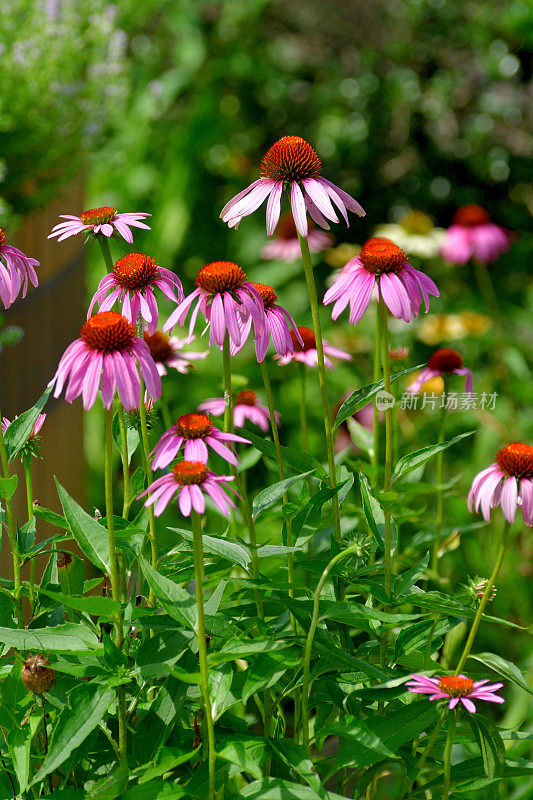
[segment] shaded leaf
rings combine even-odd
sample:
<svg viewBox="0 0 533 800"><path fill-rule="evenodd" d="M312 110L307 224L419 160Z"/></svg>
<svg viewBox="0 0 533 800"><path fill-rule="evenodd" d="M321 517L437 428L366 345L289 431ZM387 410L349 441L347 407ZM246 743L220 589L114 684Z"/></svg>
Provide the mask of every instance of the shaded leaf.
<svg viewBox="0 0 533 800"><path fill-rule="evenodd" d="M397 462L391 481L393 482L402 476L421 466L438 453L443 451L465 438L471 436L476 431L470 431L459 435L448 441L437 444L427 446L404 456Z"/></svg>
<svg viewBox="0 0 533 800"><path fill-rule="evenodd" d="M364 406L380 391L384 388L384 379L362 387L353 392L341 406L337 414L333 427L335 429ZM418 365L391 375L391 384L403 376L423 367L424 365Z"/></svg>
<svg viewBox="0 0 533 800"><path fill-rule="evenodd" d="M12 461L18 454L20 450L28 440L39 415L41 414L52 391L51 385L45 391L34 406L20 415L17 419L12 421L8 427L4 435L5 446L9 461Z"/></svg>

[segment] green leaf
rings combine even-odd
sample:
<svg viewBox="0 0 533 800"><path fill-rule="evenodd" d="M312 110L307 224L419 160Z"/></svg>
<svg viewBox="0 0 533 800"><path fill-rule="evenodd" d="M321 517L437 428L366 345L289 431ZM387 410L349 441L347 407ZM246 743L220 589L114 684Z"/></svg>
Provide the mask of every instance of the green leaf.
<svg viewBox="0 0 533 800"><path fill-rule="evenodd" d="M67 624L36 629L24 629L0 628L0 642L4 644L22 651L34 651L70 652L102 649L95 633L84 625L68 623Z"/></svg>
<svg viewBox="0 0 533 800"><path fill-rule="evenodd" d="M108 634L104 634L102 640L104 651L104 659L106 663L111 669L115 669L119 666L128 667L128 659L125 653L117 647Z"/></svg>
<svg viewBox="0 0 533 800"><path fill-rule="evenodd" d="M18 479L17 475L13 475L8 478L0 478L0 498L4 498L8 500L12 498L16 490L18 483Z"/></svg>
<svg viewBox="0 0 533 800"><path fill-rule="evenodd" d="M68 530L69 526L64 517L42 506L34 505L34 515L39 518L53 525L53 526Z"/></svg>
<svg viewBox="0 0 533 800"><path fill-rule="evenodd" d="M353 417L349 417L346 422L352 442L360 449L367 453L372 459L374 452L374 433L366 428Z"/></svg>
<svg viewBox="0 0 533 800"><path fill-rule="evenodd" d="M17 419L12 421L8 427L4 435L4 439L8 460L12 461L17 455L29 438L33 428L47 401L52 391L52 387L50 385L41 396L34 406L20 415Z"/></svg>
<svg viewBox="0 0 533 800"><path fill-rule="evenodd" d="M159 690L148 712L143 719L143 723L137 729L133 737L133 753L137 759L137 763L145 763L154 759L173 731L174 724L182 712L182 708L187 698L186 694L183 690L183 684L173 676L169 676ZM135 795L139 800L143 800L146 796L141 793Z"/></svg>
<svg viewBox="0 0 533 800"><path fill-rule="evenodd" d="M372 493L367 479L363 472L359 470L359 480L363 507L363 511L371 532L381 550L384 551L385 515L380 504ZM397 544L397 535L396 526L391 518L391 556L394 552Z"/></svg>
<svg viewBox="0 0 533 800"><path fill-rule="evenodd" d="M239 543L203 534L202 538L204 550L216 554L229 561L233 564L237 564L246 569L251 560L251 556L249 550ZM193 533L183 529L169 528L169 530L177 533L183 538L189 541L193 540ZM173 552L177 549L174 548Z"/></svg>
<svg viewBox="0 0 533 800"><path fill-rule="evenodd" d="M92 683L78 686L69 693L69 706L64 706L55 725L50 743L48 754L34 778L32 784L33 786L60 766L77 747L81 744L100 722L114 699L114 691L107 686Z"/></svg>
<svg viewBox="0 0 533 800"><path fill-rule="evenodd" d="M264 738L252 735L248 736L233 735L226 737L223 741L221 749L217 745L217 757L236 765L244 772L248 772L255 778L262 779L262 771L261 766L268 756L268 743Z"/></svg>
<svg viewBox="0 0 533 800"><path fill-rule="evenodd" d="M282 445L281 450L282 460L298 472L311 472L315 471L322 477L326 477L326 471L319 461L312 456L302 451L295 448L290 448ZM276 458L276 448L273 442L267 439L261 437L250 431L246 431L246 436L251 440L253 445L264 454L272 458Z"/></svg>
<svg viewBox="0 0 533 800"><path fill-rule="evenodd" d="M127 765L117 764L110 772L95 783L87 795L87 800L115 800L115 798L122 797L128 783L129 771Z"/></svg>
<svg viewBox="0 0 533 800"><path fill-rule="evenodd" d="M499 733L494 724L489 720L477 714L468 714L469 721L480 748L483 764L484 771L487 778L494 778L502 775L505 763L506 752L504 743ZM497 797L497 793L489 792L489 797Z"/></svg>
<svg viewBox="0 0 533 800"><path fill-rule="evenodd" d="M197 620L197 615L195 599L184 589L155 570L144 557L140 555L139 560L142 571L150 587L166 612L174 619L192 630L196 630Z"/></svg>
<svg viewBox="0 0 533 800"><path fill-rule="evenodd" d="M65 518L74 537L85 556L96 566L107 574L110 568L108 537L107 532L100 523L84 511L78 504L66 491L56 479L56 484L60 501L62 506Z"/></svg>
<svg viewBox="0 0 533 800"><path fill-rule="evenodd" d="M13 766L19 785L19 790L20 794L24 793L28 784L30 769L30 756L32 736L35 732L29 722L25 726L13 728L9 733L6 740L13 762Z"/></svg>
<svg viewBox="0 0 533 800"><path fill-rule="evenodd" d="M384 379L365 386L353 392L341 406L337 414L333 428L335 429L346 420L367 404L376 394L384 388ZM408 374L426 365L418 365L391 375L391 383Z"/></svg>
<svg viewBox="0 0 533 800"><path fill-rule="evenodd" d="M364 721L353 719L349 724L343 723L333 723L328 725L320 731L320 736L337 735L345 739L350 740L367 749L374 751L385 758L394 759L398 757L375 732L370 729Z"/></svg>
<svg viewBox="0 0 533 800"><path fill-rule="evenodd" d="M470 431L459 435L448 441L433 445L429 445L403 457L397 463L392 478L392 483L400 477L410 472L425 463L438 453L443 451L465 438L471 436L476 431Z"/></svg>
<svg viewBox="0 0 533 800"><path fill-rule="evenodd" d="M192 750L180 750L176 748L164 747L155 760L144 764L134 770L130 771L130 778L139 778L139 785L142 785L171 771L177 767L194 759L196 762L199 748ZM221 755L217 751L217 757Z"/></svg>
<svg viewBox="0 0 533 800"><path fill-rule="evenodd" d="M138 446L140 439L138 431L136 429L126 425L126 435L128 455L128 466L131 462L131 459ZM112 433L115 444L122 458L122 441L120 429L119 417L118 413L114 415L112 423Z"/></svg>
<svg viewBox="0 0 533 800"><path fill-rule="evenodd" d="M270 486L257 494L253 501L253 507L252 509L254 517L258 517L260 513L273 505L286 493L289 488L312 474L313 470L285 479Z"/></svg>
<svg viewBox="0 0 533 800"><path fill-rule="evenodd" d="M480 653L478 654L470 654L469 657L485 665L504 678L530 693L533 694L533 690L527 683L519 669L512 663L495 654L489 653Z"/></svg>
<svg viewBox="0 0 533 800"><path fill-rule="evenodd" d="M57 603L81 612L111 619L117 616L120 609L120 603L109 597L89 596L78 596L65 594L47 589L40 588L39 593L57 601Z"/></svg>
<svg viewBox="0 0 533 800"><path fill-rule="evenodd" d="M393 586L393 593L396 598L399 598L408 593L411 588L428 567L430 556L428 552L418 563L408 570L395 578Z"/></svg>
<svg viewBox="0 0 533 800"><path fill-rule="evenodd" d="M227 800L237 800L237 797L252 800L316 800L323 797L327 800L345 800L345 797L330 791L320 795L311 787L275 778L266 778L266 779L255 781L240 791L239 795L229 795Z"/></svg>

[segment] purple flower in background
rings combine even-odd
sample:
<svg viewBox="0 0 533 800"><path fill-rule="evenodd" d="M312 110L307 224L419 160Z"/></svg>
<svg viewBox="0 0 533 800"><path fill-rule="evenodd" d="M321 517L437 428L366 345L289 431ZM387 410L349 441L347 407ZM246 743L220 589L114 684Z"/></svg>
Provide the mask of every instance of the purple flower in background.
<svg viewBox="0 0 533 800"><path fill-rule="evenodd" d="M521 506L524 523L528 526L533 526L533 447L524 443L514 442L499 450L493 463L487 468L478 473L474 479L468 497L468 507L470 512L480 510L485 520L490 521L490 511L500 505L507 522L514 523L517 510Z"/></svg>
<svg viewBox="0 0 533 800"><path fill-rule="evenodd" d="M258 396L251 390L243 390L235 396L233 408L233 423L235 427L243 427L246 419L259 427L264 432L268 432L270 425L270 415L268 407L260 403ZM224 414L225 406L224 398L211 398L199 405L198 409L212 414L215 416L220 416ZM275 424L279 427L280 415L276 410L275 415Z"/></svg>
<svg viewBox="0 0 533 800"><path fill-rule="evenodd" d="M456 676L430 677L413 674L406 684L410 692L417 693L430 694L429 700L435 700L444 699L449 700L448 706L451 711L460 703L471 713L476 713L476 707L471 699L476 699L496 703L505 703L504 699L494 693L503 686L503 683L490 684L490 680L486 679L475 682L463 675Z"/></svg>
<svg viewBox="0 0 533 800"><path fill-rule="evenodd" d="M425 382L437 377L441 377L445 374L456 374L461 376L465 376L465 389L467 393L471 394L473 390L473 380L471 371L463 366L463 359L457 351L449 348L441 348L434 352L428 361L427 366L420 373L414 381L405 390L413 394L418 393Z"/></svg>
<svg viewBox="0 0 533 800"><path fill-rule="evenodd" d="M266 213L267 236L272 236L280 218L281 196L284 188L289 189L292 213L296 227L301 236L308 236L307 212L321 228L330 229L327 220L339 221L333 205L337 207L348 225L348 209L362 217L366 213L356 200L322 176L322 164L315 150L301 136L284 136L270 147L261 162L261 177L230 200L221 211L220 217L228 226L237 228L243 217L250 215L268 198Z"/></svg>
<svg viewBox="0 0 533 800"><path fill-rule="evenodd" d="M205 501L203 491L211 498L220 512L226 516L230 514L230 507L235 508L235 504L225 493L219 484L231 481L235 478L228 476L217 476L207 468L203 462L181 461L174 466L171 472L155 480L139 497L150 495L145 502L146 507L155 504L154 512L156 517L161 515L173 496L177 492L180 512L184 516L190 516L192 507L199 514L205 513Z"/></svg>
<svg viewBox="0 0 533 800"><path fill-rule="evenodd" d="M295 223L291 213L282 214L273 239L267 242L261 250L261 257L267 260L279 260L291 263L299 259L301 254ZM308 245L311 253L318 253L332 246L333 242L333 237L323 231L317 230L312 223L308 222Z"/></svg>
<svg viewBox="0 0 533 800"><path fill-rule="evenodd" d="M310 367L316 367L318 362L316 346L316 340L314 332L311 328L301 326L297 328L297 333L291 330L291 335L293 342L293 352L289 353L284 356L273 356L282 365L286 365L294 361L298 361L303 363ZM328 340L323 340L324 363L329 369L333 369L334 365L328 356L345 360L352 360L352 356L346 352L329 344Z"/></svg>
<svg viewBox="0 0 533 800"><path fill-rule="evenodd" d="M118 312L108 311L95 314L81 328L80 337L70 344L61 359L51 384L55 384L54 397L59 397L67 380L68 386L64 396L69 403L82 394L84 409L90 409L94 403L101 383L103 407L110 410L116 390L127 413L140 406L140 384L138 366L141 370L147 389L153 400L161 396L161 379L146 343L136 335L135 326Z"/></svg>
<svg viewBox="0 0 533 800"><path fill-rule="evenodd" d="M141 221L152 215L138 212L119 213L112 207L100 207L83 212L80 216L70 215L60 215L61 219L68 220L55 226L47 238L57 237L58 242L84 231L95 235L101 234L109 238L116 233L120 234L125 241L131 244L134 237L130 228L135 227L150 230L150 227Z"/></svg>
<svg viewBox="0 0 533 800"><path fill-rule="evenodd" d="M368 306L373 295L378 298L378 289L389 311L397 318L401 318L407 322L418 315L423 297L427 313L429 309L429 295L439 296L439 292L434 282L424 273L415 269L410 265L404 252L388 239L374 237L366 242L358 256L348 262L324 297L324 305L335 302L332 313L332 319L336 320L345 308L350 305L349 322L354 325L361 319Z"/></svg>
<svg viewBox="0 0 533 800"><path fill-rule="evenodd" d="M447 229L440 253L447 262L461 265L466 263L472 258L479 262L488 263L496 260L501 254L509 249L511 237L511 233L491 222L488 213L480 206L473 204L460 207L455 214L451 226Z"/></svg>
<svg viewBox="0 0 533 800"><path fill-rule="evenodd" d="M157 326L159 314L156 298L152 287L159 287L166 299L179 303L184 297L181 281L175 273L159 266L152 257L141 253L128 253L117 260L112 271L103 277L91 301L88 312L88 319L96 302L101 312L111 310L115 302L122 301L122 314L135 325L140 315L147 324L149 334L153 334ZM178 297L173 293L177 289Z"/></svg>
<svg viewBox="0 0 533 800"><path fill-rule="evenodd" d="M192 341L188 338L180 339L174 336L170 337L161 331L157 330L151 336L146 330L144 333L144 340L148 346L153 359L156 363L159 374L163 376L167 374L167 367L173 368L182 374L187 374L191 366L193 361L205 359L209 354L209 350L201 351L186 351L181 348Z"/></svg>
<svg viewBox="0 0 533 800"><path fill-rule="evenodd" d="M26 296L29 281L36 287L39 283L34 267L40 265L38 261L27 256L16 247L6 244L6 238L4 232L0 228L0 298L6 309L10 307L22 289L22 297Z"/></svg>
<svg viewBox="0 0 533 800"><path fill-rule="evenodd" d="M250 440L234 434L223 432L216 428L206 414L198 413L191 413L180 416L175 424L161 436L152 453L153 457L152 469L161 469L167 466L177 455L183 443L185 443L184 452L185 461L190 461L207 463L208 457L208 445L219 455L231 464L237 466L238 459L233 451L224 442L238 442L246 444L251 444Z"/></svg>

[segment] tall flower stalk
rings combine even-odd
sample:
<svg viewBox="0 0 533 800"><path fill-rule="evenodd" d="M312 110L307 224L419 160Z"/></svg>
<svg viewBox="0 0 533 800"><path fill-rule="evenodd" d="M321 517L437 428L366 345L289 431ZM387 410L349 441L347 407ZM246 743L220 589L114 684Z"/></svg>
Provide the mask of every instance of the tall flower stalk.
<svg viewBox="0 0 533 800"><path fill-rule="evenodd" d="M438 574L438 568L439 554L442 532L444 505L443 472L443 465L444 451L440 450L436 456L436 472L437 494L437 504L435 524L435 537L433 545L431 566L434 573ZM440 417L438 437L437 441L439 445L444 442L445 436L447 414L446 397L446 382L444 386L443 403Z"/></svg>
<svg viewBox="0 0 533 800"><path fill-rule="evenodd" d="M151 467L146 408L144 400L144 383L141 376L141 397L139 407L139 415L141 431L141 449L140 447L142 465L148 486L153 483L153 475ZM149 529L148 533L150 541L151 555L151 565L156 570L159 557L156 530L154 508L151 504L149 507ZM155 601L155 595L152 588L150 588L149 597L149 605L153 605Z"/></svg>
<svg viewBox="0 0 533 800"><path fill-rule="evenodd" d="M22 461L25 479L26 495L28 518L28 523L34 519L33 500L33 486L31 470L31 455L27 453L22 456ZM30 610L32 616L35 603L35 557L30 557L30 583L29 588Z"/></svg>
<svg viewBox="0 0 533 800"><path fill-rule="evenodd" d="M13 511L12 498L6 496L5 500L7 531L12 555L14 588L14 598L15 610L17 621L19 627L24 627L24 617L21 594L22 584L22 578L21 561L19 551ZM3 433L0 425L0 459L2 467L3 480L7 481L11 476L6 448ZM6 491L6 495L10 492Z"/></svg>
<svg viewBox="0 0 533 800"><path fill-rule="evenodd" d="M388 333L387 309L380 290L378 308L381 348L381 359L385 392L391 395L390 363ZM393 422L392 407L388 404L385 413L385 461L383 491L386 493L390 491L391 482L393 439L393 432L392 428ZM391 514L390 509L384 507L384 557L385 591L389 598L391 589Z"/></svg>
<svg viewBox="0 0 533 800"><path fill-rule="evenodd" d="M444 773L443 800L448 800L450 789L451 754L454 740L457 723L457 711L454 709L449 715L448 729L444 757Z"/></svg>

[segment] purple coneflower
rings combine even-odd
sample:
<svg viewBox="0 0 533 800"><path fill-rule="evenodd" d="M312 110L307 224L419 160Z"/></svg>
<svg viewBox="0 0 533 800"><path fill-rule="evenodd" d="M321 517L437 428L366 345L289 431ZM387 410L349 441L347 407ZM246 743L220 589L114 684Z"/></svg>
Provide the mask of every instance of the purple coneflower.
<svg viewBox="0 0 533 800"><path fill-rule="evenodd" d="M151 216L151 214L135 212L119 213L112 207L100 207L82 212L81 216L69 215L60 215L60 218L67 220L55 226L47 238L57 237L58 242L84 231L93 235L101 234L109 238L116 233L120 234L125 241L131 244L133 240L132 227L150 230L150 227L141 221Z"/></svg>
<svg viewBox="0 0 533 800"><path fill-rule="evenodd" d="M356 200L322 176L322 164L314 149L301 136L284 136L270 147L261 162L261 177L229 201L222 210L220 216L229 227L237 227L243 218L254 212L268 198L266 213L267 236L272 236L280 218L281 196L284 188L289 189L292 212L296 227L301 236L308 236L307 211L316 224L325 229L330 229L327 220L339 221L332 203L337 207L348 225L348 209L362 217L366 213Z"/></svg>
<svg viewBox="0 0 533 800"><path fill-rule="evenodd" d="M175 458L184 442L184 457L186 461L200 462L207 463L209 445L218 455L237 467L238 459L232 449L226 446L224 442L238 442L246 444L251 444L250 440L237 435L220 431L212 423L208 416L202 413L189 413L179 417L175 425L164 433L152 452L153 458L152 469L161 469L167 466Z"/></svg>
<svg viewBox="0 0 533 800"><path fill-rule="evenodd" d="M447 262L461 265L466 263L472 258L479 262L488 263L496 260L501 254L509 249L511 237L511 233L491 222L488 214L480 205L471 204L459 208L455 214L451 226L447 229L440 253Z"/></svg>
<svg viewBox="0 0 533 800"><path fill-rule="evenodd" d="M28 441L38 436L39 433L46 419L46 415L44 412L43 414L39 414L35 423L28 438ZM3 435L11 424L11 423L18 419L18 415L15 415L12 421L5 417L2 418L1 427Z"/></svg>
<svg viewBox="0 0 533 800"><path fill-rule="evenodd" d="M198 314L201 311L210 324L210 345L217 344L221 349L227 332L231 345L238 350L243 343L243 322L251 315L257 335L262 331L264 312L261 298L254 285L246 280L246 274L242 268L233 262L217 261L208 264L201 269L195 280L197 288L174 309L164 326L164 331L171 330L178 322L183 327L187 315L193 303L197 301L191 316L188 336L192 335Z"/></svg>
<svg viewBox="0 0 533 800"><path fill-rule="evenodd" d="M185 344L189 344L195 337L180 339L174 336L170 337L161 331L157 330L151 336L146 330L144 333L144 339L156 364L159 373L162 377L167 374L167 367L173 368L183 374L187 374L191 366L193 361L205 359L209 354L209 350L201 351L186 351L182 349Z"/></svg>
<svg viewBox="0 0 533 800"><path fill-rule="evenodd" d="M34 267L40 265L38 261L27 256L16 247L6 244L5 233L0 228L0 298L6 309L10 307L22 289L22 297L26 296L29 280L36 288L38 280Z"/></svg>
<svg viewBox="0 0 533 800"><path fill-rule="evenodd" d="M273 288L268 285L254 282L252 284L259 294L264 305L264 323L262 332L256 333L255 345L258 362L262 362L266 355L271 338L277 354L283 356L294 351L293 341L291 335L291 327L295 334L298 342L303 346L303 341L300 336L294 320L287 310L276 303L278 296ZM244 327L243 342L247 338L251 323L250 317Z"/></svg>
<svg viewBox="0 0 533 800"><path fill-rule="evenodd" d="M270 415L268 407L262 404L254 391L250 390L243 390L235 396L235 400L233 406L233 423L235 427L243 428L246 418L259 427L263 432L267 432L270 427ZM198 410L208 412L215 416L220 416L224 414L225 406L224 398L210 398L198 406ZM279 412L275 412L275 421L278 427L280 420L280 416Z"/></svg>
<svg viewBox="0 0 533 800"><path fill-rule="evenodd" d="M113 271L103 277L92 299L88 312L88 319L96 302L101 312L111 310L116 301L122 300L122 314L135 325L140 314L147 324L149 334L153 334L157 326L159 315L157 302L152 287L158 286L167 300L172 300L178 304L184 297L181 281L175 273L159 266L151 256L139 253L128 253L117 260L113 267ZM177 289L178 297L173 292Z"/></svg>
<svg viewBox="0 0 533 800"><path fill-rule="evenodd" d="M500 505L507 522L514 523L518 507L521 507L524 523L528 526L533 526L533 447L524 443L514 442L499 450L493 463L487 468L478 473L474 479L468 497L468 507L470 512L480 510L485 520L490 521L490 511Z"/></svg>
<svg viewBox="0 0 533 800"><path fill-rule="evenodd" d="M172 471L155 480L139 497L150 495L145 502L146 507L155 504L154 512L156 516L160 516L173 496L177 491L179 508L183 516L190 516L192 507L199 514L205 513L205 501L203 491L211 498L221 513L228 516L230 512L230 507L235 508L235 504L225 493L219 484L234 480L229 476L217 476L207 468L204 462L182 461L173 466Z"/></svg>
<svg viewBox="0 0 533 800"><path fill-rule="evenodd" d="M471 395L473 388L473 380L471 371L463 366L463 359L457 351L449 348L441 348L434 352L428 361L427 366L420 373L414 381L407 387L406 391L415 394L419 393L422 386L425 382L437 377L441 377L445 374L455 374L466 377L465 384L465 391Z"/></svg>
<svg viewBox="0 0 533 800"><path fill-rule="evenodd" d="M269 260L279 260L291 263L299 259L301 254L295 223L291 213L282 214L273 239L265 244L261 251L262 258ZM332 246L333 242L333 237L323 231L317 230L312 223L308 221L308 243L310 252L315 253L320 252Z"/></svg>
<svg viewBox="0 0 533 800"><path fill-rule="evenodd" d="M293 344L293 352L289 353L284 356L274 356L280 365L286 365L294 361L298 361L303 363L310 367L317 367L317 359L316 340L314 332L311 328L301 326L297 328L298 339L294 331L290 331ZM334 365L328 356L346 360L352 360L352 356L346 352L329 344L328 340L323 340L324 362L329 369L333 369Z"/></svg>
<svg viewBox="0 0 533 800"><path fill-rule="evenodd" d="M107 311L94 314L81 328L80 337L70 344L61 359L51 384L55 384L54 397L58 398L68 378L68 385L65 395L66 401L70 403L81 394L84 408L89 409L94 403L101 384L103 406L107 409L111 409L116 389L125 411L129 412L140 406L140 381L137 367L140 367L147 389L153 400L161 396L161 379L145 342L137 336L135 328L131 322L117 312Z"/></svg>
<svg viewBox="0 0 533 800"><path fill-rule="evenodd" d="M505 699L493 693L503 686L503 683L490 684L489 678L475 682L463 675L456 676L430 677L415 674L411 675L412 680L405 683L409 691L415 693L430 694L429 700L437 700L442 699L449 700L448 707L451 711L460 703L471 713L476 713L476 707L472 699L482 700L497 703L504 703Z"/></svg>
<svg viewBox="0 0 533 800"><path fill-rule="evenodd" d="M378 289L387 307L396 318L401 318L408 322L419 313L422 297L425 303L426 313L429 308L429 295L439 296L438 288L426 274L415 269L410 265L404 252L391 241L387 239L374 237L366 242L358 256L349 262L324 296L324 305L335 303L332 313L332 319L336 320L349 303L350 305L349 322L355 325L361 318L366 310L373 295L378 297Z"/></svg>

